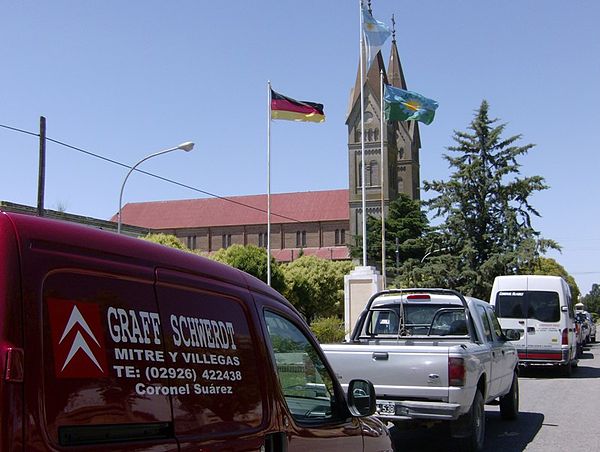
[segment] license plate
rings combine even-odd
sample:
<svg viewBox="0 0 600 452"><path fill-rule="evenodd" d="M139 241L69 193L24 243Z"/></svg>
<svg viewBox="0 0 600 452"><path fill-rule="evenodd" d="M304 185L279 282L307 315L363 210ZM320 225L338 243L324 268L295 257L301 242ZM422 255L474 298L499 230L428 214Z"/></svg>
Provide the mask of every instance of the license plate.
<svg viewBox="0 0 600 452"><path fill-rule="evenodd" d="M391 414L391 415L395 414L395 404L392 402L380 402L378 403L377 404L377 410L379 414Z"/></svg>

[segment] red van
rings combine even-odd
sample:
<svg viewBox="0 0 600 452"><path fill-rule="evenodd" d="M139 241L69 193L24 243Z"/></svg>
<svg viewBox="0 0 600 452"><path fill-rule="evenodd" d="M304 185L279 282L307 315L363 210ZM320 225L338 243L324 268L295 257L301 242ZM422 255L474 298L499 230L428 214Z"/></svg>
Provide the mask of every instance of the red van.
<svg viewBox="0 0 600 452"><path fill-rule="evenodd" d="M372 385L363 379L351 382L347 398L313 335L292 305L270 287L243 272L191 254L88 227L24 215L0 212L0 451L103 451L108 450L145 451L392 451L391 438L382 423L369 416L375 409L375 395Z"/></svg>

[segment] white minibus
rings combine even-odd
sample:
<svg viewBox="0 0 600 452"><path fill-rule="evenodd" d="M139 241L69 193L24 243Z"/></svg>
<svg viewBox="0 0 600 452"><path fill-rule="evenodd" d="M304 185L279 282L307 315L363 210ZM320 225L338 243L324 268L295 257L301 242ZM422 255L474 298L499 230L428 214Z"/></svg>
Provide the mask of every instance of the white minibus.
<svg viewBox="0 0 600 452"><path fill-rule="evenodd" d="M514 343L518 350L520 365L524 366L535 365L549 365L560 366L567 375L571 374L572 367L577 366L577 348L574 319L575 315L569 287L563 278L556 276L534 275L508 275L495 278L489 302L493 305L503 329L517 329L520 334L520 339Z"/></svg>

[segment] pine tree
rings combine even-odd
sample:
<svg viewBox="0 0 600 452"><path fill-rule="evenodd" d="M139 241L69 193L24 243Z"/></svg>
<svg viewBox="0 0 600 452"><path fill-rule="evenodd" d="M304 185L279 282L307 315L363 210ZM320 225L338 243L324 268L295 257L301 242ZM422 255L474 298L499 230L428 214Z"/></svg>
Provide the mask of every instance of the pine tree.
<svg viewBox="0 0 600 452"><path fill-rule="evenodd" d="M405 194L400 194L398 198L390 203L385 225L386 245L386 267L390 273L396 264L396 259L401 264L412 258L422 258L426 246L421 239L429 229L428 219L419 201L413 200ZM367 220L367 258L369 265L381 268L381 219L370 215ZM358 258L362 256L362 240L357 237L357 246L350 246L352 257Z"/></svg>
<svg viewBox="0 0 600 452"><path fill-rule="evenodd" d="M529 202L532 193L548 188L542 176L520 177L520 165L517 160L533 148L534 144L517 145L521 135L502 138L506 124L496 124L498 120L488 118L488 103L484 100L469 127L470 132L455 131L453 138L457 145L447 148L456 155L443 155L454 170L448 181L423 182L425 191L433 191L440 194L425 203L435 215L444 219L438 230L437 246L446 250L445 254L425 262L425 267L420 269L421 278L431 284L450 286L478 298L487 299L495 276L503 274L515 274L532 263L538 256L550 248L559 249L557 242L541 238L532 225L532 217L540 217L539 213Z"/></svg>

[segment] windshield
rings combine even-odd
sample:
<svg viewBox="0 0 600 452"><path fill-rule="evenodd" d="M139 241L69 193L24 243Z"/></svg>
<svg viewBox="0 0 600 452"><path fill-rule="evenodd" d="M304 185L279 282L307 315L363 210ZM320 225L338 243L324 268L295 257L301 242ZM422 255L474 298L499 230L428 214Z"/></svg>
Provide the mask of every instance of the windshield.
<svg viewBox="0 0 600 452"><path fill-rule="evenodd" d="M560 319L560 314L559 297L557 292L547 291L504 291L497 294L495 309L497 316L501 318L535 319L544 322L558 322Z"/></svg>

